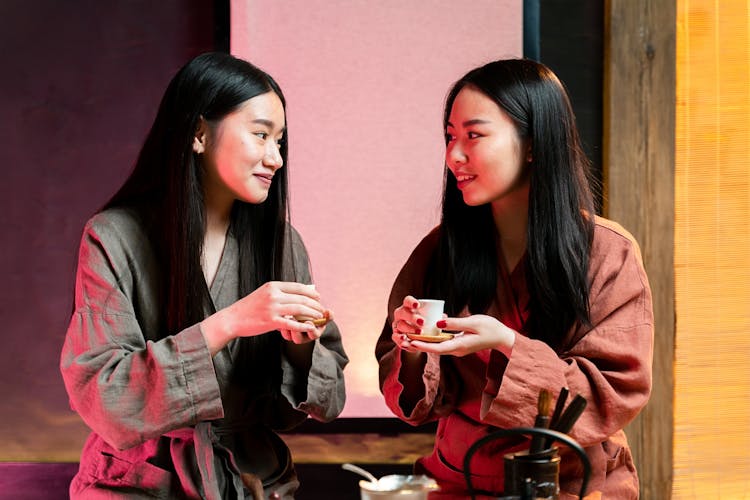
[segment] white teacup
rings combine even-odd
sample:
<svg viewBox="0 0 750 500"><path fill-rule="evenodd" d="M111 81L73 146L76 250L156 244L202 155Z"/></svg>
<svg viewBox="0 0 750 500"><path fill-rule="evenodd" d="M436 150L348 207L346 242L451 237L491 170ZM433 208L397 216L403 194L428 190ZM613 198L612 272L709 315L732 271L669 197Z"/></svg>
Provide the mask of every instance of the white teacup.
<svg viewBox="0 0 750 500"><path fill-rule="evenodd" d="M418 299L419 305L417 311L424 319L424 324L420 327L422 335L428 335L433 336L438 335L442 332L436 325L437 321L441 320L443 316L444 305L445 301L443 300L427 299Z"/></svg>

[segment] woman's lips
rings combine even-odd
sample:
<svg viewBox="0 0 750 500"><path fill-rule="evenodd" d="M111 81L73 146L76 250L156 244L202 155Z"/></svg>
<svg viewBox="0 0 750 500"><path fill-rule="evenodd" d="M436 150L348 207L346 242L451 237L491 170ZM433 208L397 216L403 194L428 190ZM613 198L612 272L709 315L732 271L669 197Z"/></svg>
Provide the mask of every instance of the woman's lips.
<svg viewBox="0 0 750 500"><path fill-rule="evenodd" d="M257 178L258 178L261 183L265 185L270 186L272 182L273 175L271 174L259 174L255 173L257 174L252 174Z"/></svg>
<svg viewBox="0 0 750 500"><path fill-rule="evenodd" d="M463 174L462 174L454 176L456 177L457 185L458 189L462 189L470 183L476 178L476 176Z"/></svg>

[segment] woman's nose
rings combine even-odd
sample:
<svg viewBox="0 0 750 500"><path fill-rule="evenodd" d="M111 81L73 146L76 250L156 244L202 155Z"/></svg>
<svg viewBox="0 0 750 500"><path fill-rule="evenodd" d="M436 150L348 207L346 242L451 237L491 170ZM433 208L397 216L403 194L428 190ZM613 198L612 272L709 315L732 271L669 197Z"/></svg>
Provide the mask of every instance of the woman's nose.
<svg viewBox="0 0 750 500"><path fill-rule="evenodd" d="M283 159L281 156L280 150L274 141L269 141L269 143L266 147L266 151L263 160L264 165L277 169L283 167Z"/></svg>
<svg viewBox="0 0 750 500"><path fill-rule="evenodd" d="M446 154L446 163L449 165L461 164L465 163L467 158L465 153L457 142L454 142L447 147Z"/></svg>

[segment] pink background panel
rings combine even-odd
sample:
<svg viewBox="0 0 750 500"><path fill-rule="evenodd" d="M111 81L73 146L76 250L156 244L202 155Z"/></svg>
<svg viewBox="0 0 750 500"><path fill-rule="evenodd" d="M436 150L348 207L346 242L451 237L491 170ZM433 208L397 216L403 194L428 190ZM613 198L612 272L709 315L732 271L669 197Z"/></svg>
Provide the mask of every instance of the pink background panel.
<svg viewBox="0 0 750 500"><path fill-rule="evenodd" d="M351 362L346 371L348 399L343 416L354 417L391 416L379 392L374 346L384 322L389 291L398 272L416 244L438 222L444 162L442 115L445 96L453 82L473 67L497 58L520 57L522 50L522 0L479 0L474 2L381 0L320 1L298 0L233 0L231 6L231 52L267 70L279 83L288 101L287 115L290 143L290 182L292 222L304 238L310 254L314 279L326 305L334 311Z"/></svg>

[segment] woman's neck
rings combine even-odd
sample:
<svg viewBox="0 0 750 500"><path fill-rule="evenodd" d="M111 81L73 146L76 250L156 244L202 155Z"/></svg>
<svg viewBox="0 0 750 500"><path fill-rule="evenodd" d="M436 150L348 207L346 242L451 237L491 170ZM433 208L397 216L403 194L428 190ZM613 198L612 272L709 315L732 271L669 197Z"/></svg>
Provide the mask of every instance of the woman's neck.
<svg viewBox="0 0 750 500"><path fill-rule="evenodd" d="M492 211L502 253L507 268L509 272L513 270L524 255L527 245L528 205L528 189L519 196L514 196L492 204Z"/></svg>
<svg viewBox="0 0 750 500"><path fill-rule="evenodd" d="M230 195L219 189L214 189L209 185L204 185L203 190L203 195L205 207L207 233L210 229L212 232L217 229L225 231L229 224L231 212L235 199Z"/></svg>
<svg viewBox="0 0 750 500"><path fill-rule="evenodd" d="M202 262L202 266L206 283L210 287L216 275L219 265L225 244L227 231L230 223L231 205L226 204L218 206L206 203L206 228L204 236Z"/></svg>

